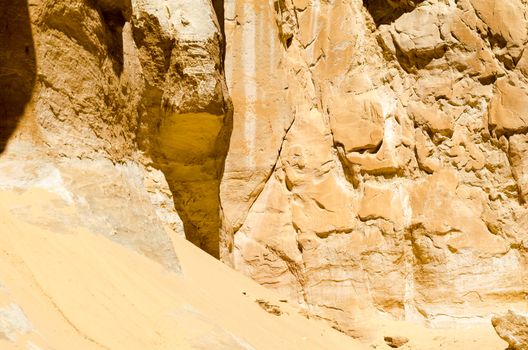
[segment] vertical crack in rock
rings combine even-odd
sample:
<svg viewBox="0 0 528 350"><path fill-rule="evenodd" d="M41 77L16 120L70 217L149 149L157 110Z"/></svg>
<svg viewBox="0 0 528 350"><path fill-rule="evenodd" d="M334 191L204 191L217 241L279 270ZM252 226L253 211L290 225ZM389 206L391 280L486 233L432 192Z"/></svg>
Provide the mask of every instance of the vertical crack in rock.
<svg viewBox="0 0 528 350"><path fill-rule="evenodd" d="M112 60L114 72L119 76L122 72L124 63L123 42L123 28L127 20L130 16L131 7L130 0L126 1L117 1L113 2L108 0L98 0L98 4L101 11L101 14L106 27L106 31L109 35L106 36L106 43L108 50L108 52Z"/></svg>
<svg viewBox="0 0 528 350"><path fill-rule="evenodd" d="M224 4L224 0L212 0L213 6L216 16L218 25L219 25L221 36L222 34L222 45L221 43L222 57L223 61L225 61L225 55L226 49L225 51L226 46L225 25L224 21L225 15Z"/></svg>
<svg viewBox="0 0 528 350"><path fill-rule="evenodd" d="M281 142L278 150L277 151L275 160L272 167L269 172L266 176L264 183L267 183L270 179L275 173L280 162L283 147L286 140L289 132L293 125L295 121L295 117L294 116L290 124L287 128ZM233 235L235 235L240 228L241 228L242 224L246 219L248 213L251 212L253 207L258 200L260 196L264 191L264 187L260 188L257 188L253 194L254 200L250 204L249 208L242 219L242 223L238 226L233 227Z"/></svg>
<svg viewBox="0 0 528 350"><path fill-rule="evenodd" d="M0 154L3 152L9 139L12 135L24 113L25 108L31 98L36 75L36 58L27 1L14 1L2 0L0 6L1 10L0 15Z"/></svg>
<svg viewBox="0 0 528 350"><path fill-rule="evenodd" d="M370 338L376 328L366 322L380 311L391 317L436 325L478 320L492 307L508 299L503 305L519 303L525 294L525 257L511 248L524 245L528 224L526 203L518 198L527 196L526 119L522 111L526 109L528 66L525 2L520 0L499 1L467 0L455 2L407 0L300 1L280 0L265 2L230 0L226 20L228 79L235 108L234 129L223 186L222 206L226 209L227 223L234 231L233 266L259 282L305 304L312 315L330 320L351 335ZM285 110L296 119L285 137L281 112ZM275 97L281 86L288 86L284 99ZM501 288L488 290L491 281ZM472 305L461 311L459 303ZM448 286L449 296L440 286Z"/></svg>

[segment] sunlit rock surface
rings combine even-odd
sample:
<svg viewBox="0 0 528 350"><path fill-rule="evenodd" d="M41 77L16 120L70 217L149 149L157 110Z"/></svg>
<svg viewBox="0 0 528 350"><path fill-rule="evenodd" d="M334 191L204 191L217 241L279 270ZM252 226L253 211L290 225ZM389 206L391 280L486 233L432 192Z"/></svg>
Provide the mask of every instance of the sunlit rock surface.
<svg viewBox="0 0 528 350"><path fill-rule="evenodd" d="M528 135L528 3L524 0L331 0L119 0L25 0L0 3L0 192L5 193L1 208L16 226L0 221L13 238L28 225L39 230L38 238L21 247L5 236L5 253L30 258L34 244L42 244L44 252L23 275L27 279L36 268L58 300L65 294L52 286L75 272L75 264L48 276L42 261L57 255L56 266L78 254L82 276L92 276L82 261L95 264L96 255L81 249L68 237L87 234L86 246L104 248L107 256L133 253L135 258L116 260L105 283L124 270L124 284L140 288L132 270L136 263L150 282L148 263L156 262L172 274L185 275L173 243L176 236L182 237L261 284L281 294L281 299L302 306L302 316L324 320L336 329L374 345L385 346L384 337L410 339L406 347L421 349L423 344L497 349L501 341L492 331L491 316L511 310L528 312ZM23 307L9 298L0 307L0 343L39 330ZM229 348L251 348L228 332L220 332L193 347L208 348L217 341ZM157 318L171 302L170 295L147 314ZM423 327L457 330L469 327L464 339L451 332L436 333ZM170 330L155 327L172 347L178 344ZM2 267L16 275L19 264L6 258ZM163 292L181 284L164 280L155 286ZM272 345L289 344L303 349L301 337L282 344L280 336ZM256 307L275 312L277 305L261 300ZM75 323L91 328L93 323L75 313ZM66 253L54 255L55 243L67 246ZM97 323L95 334L113 346ZM140 297L151 298L153 290L137 289ZM90 294L82 294L84 303L90 302ZM257 335L256 344L268 344ZM46 240L50 232L61 236Z"/></svg>
<svg viewBox="0 0 528 350"><path fill-rule="evenodd" d="M255 280L302 303L310 314L323 318L350 335L368 338L377 332L373 318L409 319L432 327L472 325L489 322L492 313L509 308L525 310L528 287L526 180L528 81L526 65L527 22L525 1L452 1L312 0L244 1L226 0L226 75L234 107L233 131L220 193L225 215L224 231L234 238L223 248L223 259Z"/></svg>

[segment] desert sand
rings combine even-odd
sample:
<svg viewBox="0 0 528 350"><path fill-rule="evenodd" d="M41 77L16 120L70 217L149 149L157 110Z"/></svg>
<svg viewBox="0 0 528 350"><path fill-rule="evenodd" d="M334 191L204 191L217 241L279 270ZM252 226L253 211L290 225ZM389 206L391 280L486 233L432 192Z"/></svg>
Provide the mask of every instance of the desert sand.
<svg viewBox="0 0 528 350"><path fill-rule="evenodd" d="M0 4L0 349L50 350L105 349L388 349L387 341L403 349L453 349L500 350L506 347L493 328L504 338L528 339L528 191L528 0L6 0Z"/></svg>
<svg viewBox="0 0 528 350"><path fill-rule="evenodd" d="M177 235L171 235L181 265L182 273L169 271L157 263L106 238L79 227L71 234L58 233L30 224L11 212L13 208L25 207L35 216L41 215L44 206L67 206L63 199L45 190L35 188L22 192L0 191L0 283L0 349L113 349L349 349L369 349L365 345L331 328L322 321L307 319L301 309L213 258ZM505 343L496 335L491 326L472 329L450 330L427 330L416 325L392 322L381 326L385 334L406 336L411 340L401 349L505 349ZM256 300L266 302L280 310L280 315L266 312ZM380 338L373 347L380 349L389 349Z"/></svg>
<svg viewBox="0 0 528 350"><path fill-rule="evenodd" d="M27 223L10 213L10 208L28 206L33 214L38 216L41 206L61 202L60 198L44 190L36 189L21 193L5 191L0 194L0 248L1 303L0 312L0 349L267 349L361 349L365 347L319 321L309 320L299 314L299 310L279 301L278 296L230 269L181 238L174 236L174 242L182 263L183 274L168 271L160 265L105 238L81 228L76 229L74 234L58 234ZM259 298L279 306L283 315L268 314L256 302Z"/></svg>

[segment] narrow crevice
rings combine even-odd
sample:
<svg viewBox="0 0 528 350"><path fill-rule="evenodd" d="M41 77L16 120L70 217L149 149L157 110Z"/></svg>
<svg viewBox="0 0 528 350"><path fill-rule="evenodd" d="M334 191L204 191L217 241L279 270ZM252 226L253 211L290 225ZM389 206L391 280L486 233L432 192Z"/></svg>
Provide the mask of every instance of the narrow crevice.
<svg viewBox="0 0 528 350"><path fill-rule="evenodd" d="M225 56L226 52L225 48L226 44L225 23L225 17L224 0L212 0L214 10L217 18L217 22L222 36L222 42L221 49L222 61L225 61Z"/></svg>
<svg viewBox="0 0 528 350"><path fill-rule="evenodd" d="M271 177L275 172L278 163L282 152L283 146L289 132L293 125L295 121L295 116L290 124L287 128L283 137L279 148L277 152L277 156L273 165L271 169L262 183L265 184L261 188L256 195L252 196L253 200L245 214L244 218L239 222L244 223L247 216L251 211L254 205L258 200L264 189L265 185L269 181ZM238 226L233 228L233 235L235 235L242 226L244 224L239 224Z"/></svg>
<svg viewBox="0 0 528 350"><path fill-rule="evenodd" d="M123 27L126 21L122 11L106 11L102 10L101 14L104 22L106 25L108 35L106 39L106 44L110 56L112 60L114 72L119 76L123 69L123 34L122 36Z"/></svg>

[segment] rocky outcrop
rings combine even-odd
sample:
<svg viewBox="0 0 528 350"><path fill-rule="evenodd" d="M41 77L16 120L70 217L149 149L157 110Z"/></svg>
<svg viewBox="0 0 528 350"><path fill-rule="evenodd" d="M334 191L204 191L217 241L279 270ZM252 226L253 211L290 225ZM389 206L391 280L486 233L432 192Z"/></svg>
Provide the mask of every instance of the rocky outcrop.
<svg viewBox="0 0 528 350"><path fill-rule="evenodd" d="M213 7L209 1L203 0L198 3L194 1L166 2L138 1L134 4L135 13L132 22L132 29L145 86L141 96L144 109L140 112L138 139L141 149L152 157L153 166L163 171L175 199L175 206L183 221L187 238L214 256L219 256L219 232L221 217L219 198L219 187L231 129L231 109L223 73L223 39Z"/></svg>
<svg viewBox="0 0 528 350"><path fill-rule="evenodd" d="M0 149L0 188L24 190L35 186L53 190L83 214L72 218L57 208L47 208L45 217L25 216L24 207L17 211L29 220L67 232L70 225L84 226L140 252L178 271L178 262L165 229L175 230L214 255L218 255L220 218L218 192L230 129L231 110L223 72L223 38L212 3L204 0L199 5L202 11L196 11L196 1L174 1L167 5L161 1L84 1L38 1L2 4L1 26L0 83L2 87Z"/></svg>
<svg viewBox="0 0 528 350"><path fill-rule="evenodd" d="M335 328L353 336L373 339L379 320L406 320L433 327L487 323L493 311L525 307L528 282L528 170L527 153L528 59L527 0L334 0L215 1L203 0L74 0L70 1L28 0L1 4L0 25L0 190L28 194L50 192L59 197L51 201L6 208L16 219L68 236L74 227L103 235L178 272L180 267L168 232L176 231L207 252L305 307L305 315L326 320ZM276 310L264 302L265 309Z"/></svg>
<svg viewBox="0 0 528 350"><path fill-rule="evenodd" d="M408 343L409 339L405 338L407 337L395 336L397 337L384 337L385 342L392 348L398 348Z"/></svg>
<svg viewBox="0 0 528 350"><path fill-rule="evenodd" d="M507 314L493 317L491 321L498 335L508 343L509 349L516 350L523 350L528 349L528 317L524 315L516 313L510 310Z"/></svg>
<svg viewBox="0 0 528 350"><path fill-rule="evenodd" d="M485 323L496 309L523 305L528 283L526 249L528 220L525 198L525 111L527 22L525 1L402 1L368 0L313 1L283 0L270 2L226 0L225 22L227 43L226 72L234 107L233 130L220 193L225 216L224 233L233 239L221 247L223 259L257 281L302 303L308 311L351 335L369 338L377 330L367 320L379 317L411 320L432 326Z"/></svg>

